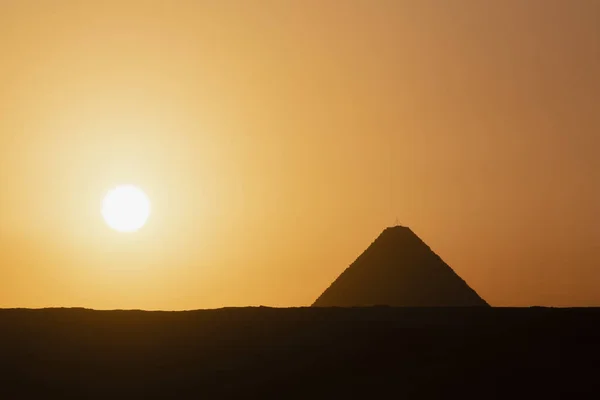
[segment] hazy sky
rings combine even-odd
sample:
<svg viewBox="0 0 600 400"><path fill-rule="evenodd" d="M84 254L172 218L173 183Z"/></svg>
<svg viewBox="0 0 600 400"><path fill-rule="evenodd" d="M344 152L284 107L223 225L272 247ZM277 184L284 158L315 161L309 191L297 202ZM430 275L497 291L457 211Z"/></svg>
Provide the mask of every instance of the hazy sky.
<svg viewBox="0 0 600 400"><path fill-rule="evenodd" d="M592 0L436 0L113 1L5 0L0 2L0 307L78 306L100 308L180 309L250 305L291 306L310 304L396 217L420 236L491 305L600 305L600 2ZM146 228L136 234L119 234L106 227L99 211L104 193L121 182L139 185L151 197L153 212Z"/></svg>

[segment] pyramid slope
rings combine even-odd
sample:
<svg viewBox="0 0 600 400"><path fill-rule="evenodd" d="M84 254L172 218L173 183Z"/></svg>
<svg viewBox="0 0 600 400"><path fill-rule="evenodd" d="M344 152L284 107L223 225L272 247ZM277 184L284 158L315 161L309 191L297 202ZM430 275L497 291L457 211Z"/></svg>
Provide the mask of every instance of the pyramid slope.
<svg viewBox="0 0 600 400"><path fill-rule="evenodd" d="M351 266L347 268L315 302L312 306L329 307L346 307L382 305L416 307L458 306L489 306L484 300L415 234L407 227L397 226L386 229L358 258Z"/></svg>

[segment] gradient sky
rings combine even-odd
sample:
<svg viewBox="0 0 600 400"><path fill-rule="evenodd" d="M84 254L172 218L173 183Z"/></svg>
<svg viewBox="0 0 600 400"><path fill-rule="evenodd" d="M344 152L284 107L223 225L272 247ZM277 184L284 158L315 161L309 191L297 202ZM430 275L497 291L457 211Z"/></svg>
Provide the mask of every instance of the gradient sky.
<svg viewBox="0 0 600 400"><path fill-rule="evenodd" d="M411 228L486 300L496 306L556 305L600 305L600 2L591 0L432 0L80 1L3 0L0 4L0 307L77 306L103 308L183 309L249 305L308 306L395 218ZM111 186L132 182L147 191L154 210L146 228L136 234L119 234L107 228L100 214L101 200Z"/></svg>

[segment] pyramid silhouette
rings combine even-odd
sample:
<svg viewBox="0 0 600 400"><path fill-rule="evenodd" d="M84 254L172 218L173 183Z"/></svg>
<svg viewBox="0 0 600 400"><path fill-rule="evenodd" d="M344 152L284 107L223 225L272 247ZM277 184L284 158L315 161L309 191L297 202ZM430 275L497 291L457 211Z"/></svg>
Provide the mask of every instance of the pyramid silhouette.
<svg viewBox="0 0 600 400"><path fill-rule="evenodd" d="M330 285L312 305L319 307L344 307L381 305L415 307L460 306L489 306L484 300L414 233L408 227L396 226L385 229L377 239Z"/></svg>

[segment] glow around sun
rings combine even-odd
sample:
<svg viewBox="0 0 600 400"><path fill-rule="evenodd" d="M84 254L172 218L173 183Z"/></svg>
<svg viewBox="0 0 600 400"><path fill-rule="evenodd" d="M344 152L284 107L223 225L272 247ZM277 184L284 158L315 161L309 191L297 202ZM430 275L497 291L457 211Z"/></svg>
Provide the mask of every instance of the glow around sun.
<svg viewBox="0 0 600 400"><path fill-rule="evenodd" d="M132 185L121 185L109 191L104 198L102 205L102 215L108 226L117 231L122 232L135 232L144 226L148 219L151 208L149 199L143 191L137 187Z"/></svg>

